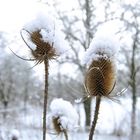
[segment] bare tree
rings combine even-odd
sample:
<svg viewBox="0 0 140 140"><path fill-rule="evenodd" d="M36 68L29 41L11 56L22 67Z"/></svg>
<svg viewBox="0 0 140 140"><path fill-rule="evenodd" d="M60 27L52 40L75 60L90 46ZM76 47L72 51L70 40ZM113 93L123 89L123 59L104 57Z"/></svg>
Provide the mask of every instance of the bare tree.
<svg viewBox="0 0 140 140"><path fill-rule="evenodd" d="M124 47L123 52L125 54L126 62L126 67L128 67L128 75L129 79L128 80L128 84L129 84L131 88L132 98L132 105L131 122L131 136L132 134L131 140L134 139L134 135L136 130L136 108L138 93L137 95L139 86L138 83L139 75L138 75L140 67L139 62L138 64L138 59L140 59L139 51L140 51L140 31L140 24L139 20L140 8L140 2L138 1L137 3L129 4L123 4L122 6L124 11L123 12L121 19L124 23L125 29L124 27L125 32L131 35L130 45L131 43L131 45L129 49L127 48L126 50Z"/></svg>
<svg viewBox="0 0 140 140"><path fill-rule="evenodd" d="M0 64L0 100L2 103L4 107L4 109L8 109L7 108L10 102L11 103L17 102L21 103L23 100L26 105L26 102L29 96L29 92L31 92L32 88L31 84L32 79L32 75L31 70L27 70L29 69L29 64L27 63L23 63L15 57L12 56L14 55L5 54L5 56L2 60L1 58L2 62ZM4 117L6 117L6 113L4 111Z"/></svg>

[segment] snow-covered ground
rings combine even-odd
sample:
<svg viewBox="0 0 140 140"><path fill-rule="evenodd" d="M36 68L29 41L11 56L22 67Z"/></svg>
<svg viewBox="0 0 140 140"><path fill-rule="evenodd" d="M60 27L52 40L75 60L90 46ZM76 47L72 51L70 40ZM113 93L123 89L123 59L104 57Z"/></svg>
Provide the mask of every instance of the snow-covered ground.
<svg viewBox="0 0 140 140"><path fill-rule="evenodd" d="M129 97L128 99L124 98L125 99L120 99L120 104L113 102L114 101L103 100L101 105L98 122L97 125L95 139L93 140L105 140L103 139L112 140L130 140L129 135L130 135L131 121L130 122L131 116L131 100ZM41 132L42 124L42 108L40 107L32 106L28 106L27 109L26 114L23 109L15 110L16 111L12 110L11 111L5 120L2 117L2 113L1 111L0 118L0 140L10 140L12 134L14 133L19 136L19 140L38 140L42 139L42 130ZM89 131L89 127L88 129L80 129L78 130L80 131L69 134L69 140L82 140L88 140ZM137 102L137 136L134 140L139 140L140 134L140 119L139 121L140 113L140 99L138 99ZM57 136L55 131L53 130L48 130L48 134L50 135L51 139L52 140L64 140L63 135L61 135ZM95 103L93 99L92 105L93 111ZM78 122L85 122L84 118L82 121L82 119ZM82 110L81 116L83 114L83 109L79 109ZM18 135L16 131L15 132L16 129L19 133ZM83 127L83 123L81 126ZM50 140L49 138L46 140Z"/></svg>
<svg viewBox="0 0 140 140"><path fill-rule="evenodd" d="M41 136L42 132L40 130L36 129L22 128L24 129L19 130L19 140L41 140L42 138ZM106 135L95 135L94 138L94 140L106 140L104 139L109 140L128 140L130 139L126 136L124 136L118 137L120 136ZM69 140L88 140L88 132L77 132L69 134ZM62 134L58 136L59 135L53 134L47 134L47 136L46 140L65 140L64 136ZM2 136L1 138L0 136L0 140L6 140L10 140L12 135L11 134L9 131L11 130L9 130L5 131L7 130L3 131ZM3 136L3 139L2 138Z"/></svg>

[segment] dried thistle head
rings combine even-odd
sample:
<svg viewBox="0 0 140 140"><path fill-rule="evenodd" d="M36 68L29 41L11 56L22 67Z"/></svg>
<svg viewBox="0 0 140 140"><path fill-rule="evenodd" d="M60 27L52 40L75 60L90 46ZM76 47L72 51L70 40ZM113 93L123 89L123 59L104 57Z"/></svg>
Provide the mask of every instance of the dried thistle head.
<svg viewBox="0 0 140 140"><path fill-rule="evenodd" d="M39 29L32 32L26 31L28 30L22 29L25 31L29 34L29 38L34 45L36 46L35 49L31 49L33 48L29 45L28 46L28 42L26 42L22 34L22 31L21 34L22 38L27 45L30 49L33 56L36 61L38 61L38 63L40 63L44 61L44 59L53 59L57 56L55 48L53 47L53 43L51 44L48 42L44 41L41 33L41 29L40 31Z"/></svg>
<svg viewBox="0 0 140 140"><path fill-rule="evenodd" d="M72 104L68 101L62 99L62 98L58 98L53 100L52 101L50 105L51 114L51 118L53 125L53 127L58 134L63 133L65 136L66 138L66 134L68 131L72 131L77 127L78 121L78 115L75 109Z"/></svg>
<svg viewBox="0 0 140 140"><path fill-rule="evenodd" d="M28 47L31 51L31 52L33 56L35 58L30 60L35 60L39 63L41 63L43 60L50 59L48 60L56 58L58 56L68 50L68 46L66 40L65 42L65 37L64 35L59 28L59 27L54 21L54 19L47 14L43 12L39 12L32 20L25 25L21 31L21 36L23 40ZM23 30L24 32L26 34L23 34Z"/></svg>
<svg viewBox="0 0 140 140"><path fill-rule="evenodd" d="M102 57L97 60L93 60L88 69L86 73L85 80L85 84L87 91L90 95L91 96L98 96L96 95L104 96L108 96L111 92L113 89L115 85L116 77L116 72L114 64L111 60L103 57Z"/></svg>
<svg viewBox="0 0 140 140"><path fill-rule="evenodd" d="M85 52L84 64L88 64L88 67L85 78L85 86L86 90L89 95L89 97L92 96L97 96L97 95L109 97L109 95L113 90L115 86L116 82L116 57L116 53L117 53L120 46L120 45L115 36L103 36L98 34L92 41L86 53Z"/></svg>
<svg viewBox="0 0 140 140"><path fill-rule="evenodd" d="M35 31L31 33L31 40L36 46L36 48L33 52L32 50L32 54L37 60L42 61L44 59L54 59L52 58L56 57L56 53L54 48L53 45L54 44L49 44L48 42L44 42L42 39L42 35L40 34L40 30L36 31Z"/></svg>
<svg viewBox="0 0 140 140"><path fill-rule="evenodd" d="M59 119L61 118L58 117L53 117L53 120L52 118L54 128L58 135L59 134L62 132L63 132L64 129L63 128L61 124Z"/></svg>

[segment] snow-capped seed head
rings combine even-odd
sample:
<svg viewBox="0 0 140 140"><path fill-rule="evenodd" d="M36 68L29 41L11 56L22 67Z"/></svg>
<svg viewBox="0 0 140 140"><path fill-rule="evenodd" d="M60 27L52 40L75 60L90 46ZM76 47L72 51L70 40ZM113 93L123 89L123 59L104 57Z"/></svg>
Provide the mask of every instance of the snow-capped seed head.
<svg viewBox="0 0 140 140"><path fill-rule="evenodd" d="M11 139L14 140L18 140L20 135L19 131L15 129L14 128L11 132Z"/></svg>
<svg viewBox="0 0 140 140"><path fill-rule="evenodd" d="M35 19L31 21L24 26L23 30L27 32L29 36L29 40L33 43L27 43L25 44L30 44L29 47L31 50L33 55L36 59L40 61L45 58L52 59L57 56L66 51L67 47L67 45L64 39L64 37L60 30L59 30L57 25L55 24L53 19L48 15L43 13L39 13L35 18ZM65 48L63 47L64 45L65 47Z"/></svg>
<svg viewBox="0 0 140 140"><path fill-rule="evenodd" d="M92 61L92 62L88 69L86 73L85 80L85 86L87 90L87 91L91 96L95 96L99 95L104 96L108 96L112 91L115 85L116 77L116 70L113 63L108 59L100 58L100 59Z"/></svg>
<svg viewBox="0 0 140 140"><path fill-rule="evenodd" d="M56 55L57 57L55 49L54 49L52 44L51 46L48 42L44 42L42 39L42 35L41 35L39 30L34 32L31 34L31 41L36 45L36 49L32 51L33 56L38 60L42 59L42 56L44 60L44 57L48 57L46 58L51 59L55 57Z"/></svg>
<svg viewBox="0 0 140 140"><path fill-rule="evenodd" d="M113 59L117 53L120 47L120 43L119 42L115 36L116 35L108 35L104 36L102 35L98 35L94 37L91 43L84 56L83 63L85 64L89 64L93 61L91 60L97 60L102 57L107 59L110 58L108 59Z"/></svg>
<svg viewBox="0 0 140 140"><path fill-rule="evenodd" d="M57 117L53 117L52 119L54 128L58 135L59 134L64 131L63 130L63 129L59 120L61 118Z"/></svg>
<svg viewBox="0 0 140 140"><path fill-rule="evenodd" d="M119 44L114 38L110 37L105 37L99 36L101 37L95 37L91 43L89 48L86 53L85 58L86 56L86 63L90 64L86 73L85 80L85 86L88 93L89 94L92 96L96 96L98 95L103 96L107 96L111 93L114 88L116 81L116 69L115 56L119 47Z"/></svg>
<svg viewBox="0 0 140 140"><path fill-rule="evenodd" d="M64 100L60 98L59 99L55 99L52 101L50 106L51 114L53 122L54 128L56 131L56 132L60 133L58 132L63 132L65 130L72 130L76 128L78 123L78 115L75 109L70 102Z"/></svg>

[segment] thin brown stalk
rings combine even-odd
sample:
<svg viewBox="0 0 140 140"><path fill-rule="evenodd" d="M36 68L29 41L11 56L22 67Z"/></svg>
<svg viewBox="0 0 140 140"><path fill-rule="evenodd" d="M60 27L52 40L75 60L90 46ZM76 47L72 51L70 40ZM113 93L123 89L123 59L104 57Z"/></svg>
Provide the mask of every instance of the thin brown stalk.
<svg viewBox="0 0 140 140"><path fill-rule="evenodd" d="M96 97L96 104L95 108L94 117L90 131L89 138L89 140L93 140L93 137L95 130L98 118L99 111L101 99L101 97L102 96L98 95Z"/></svg>
<svg viewBox="0 0 140 140"><path fill-rule="evenodd" d="M65 140L68 140L68 135L66 130L63 131L65 138Z"/></svg>
<svg viewBox="0 0 140 140"><path fill-rule="evenodd" d="M44 59L45 71L45 83L44 96L44 102L43 115L43 140L46 140L46 121L47 111L47 107L48 93L48 74L49 76L48 70L49 64L48 59Z"/></svg>

